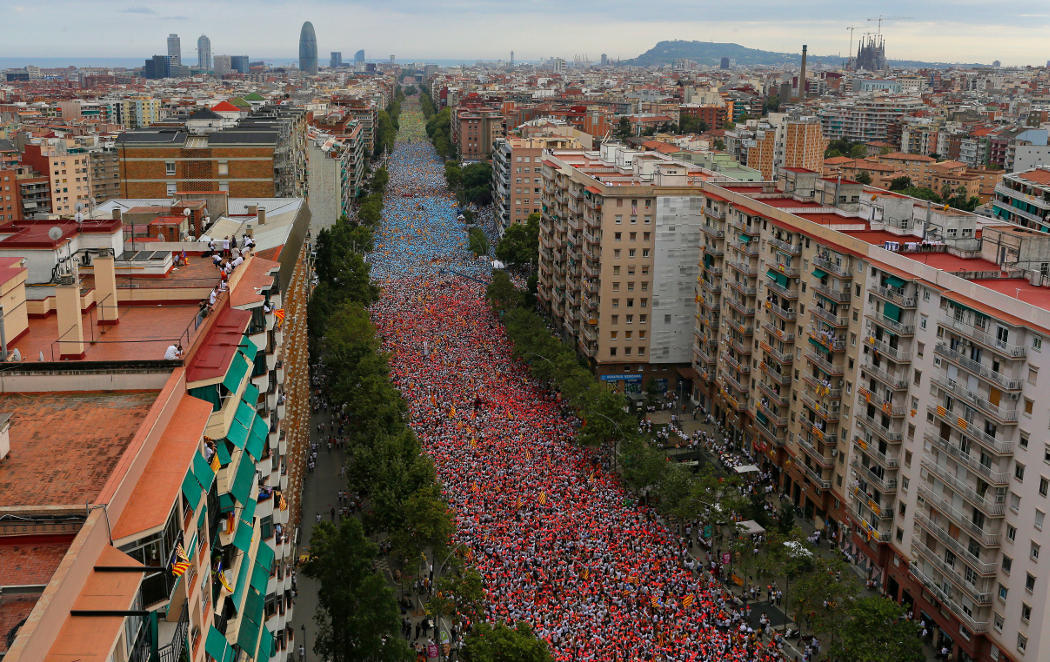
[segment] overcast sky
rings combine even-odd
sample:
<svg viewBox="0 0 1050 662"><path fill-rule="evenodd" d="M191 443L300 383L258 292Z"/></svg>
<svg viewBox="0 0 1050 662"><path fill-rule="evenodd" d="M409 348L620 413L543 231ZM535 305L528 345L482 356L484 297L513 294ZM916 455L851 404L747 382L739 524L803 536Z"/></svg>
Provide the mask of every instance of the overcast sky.
<svg viewBox="0 0 1050 662"><path fill-rule="evenodd" d="M856 35L874 29L859 4L832 0L754 0L738 3L721 0L663 0L655 3L623 0L531 0L511 3L504 0L206 0L170 2L103 0L0 0L5 19L0 27L0 56L142 57L165 52L165 38L170 31L181 35L184 60L194 60L197 36L209 35L214 54L247 54L254 57L295 58L301 22L311 20L317 32L319 59L325 61L330 50L342 50L345 59L361 47L372 60L395 54L402 60L433 58L506 58L512 48L519 60L582 54L595 61L603 51L613 58L633 58L661 40L677 39L734 42L745 46L778 51L798 51L803 42L816 55L844 55L849 48L847 25L857 25ZM1044 65L1050 57L1050 2L1046 0L1013 0L1007 9L1002 2L983 0L885 0L870 5L891 19L882 23L890 59L907 59Z"/></svg>

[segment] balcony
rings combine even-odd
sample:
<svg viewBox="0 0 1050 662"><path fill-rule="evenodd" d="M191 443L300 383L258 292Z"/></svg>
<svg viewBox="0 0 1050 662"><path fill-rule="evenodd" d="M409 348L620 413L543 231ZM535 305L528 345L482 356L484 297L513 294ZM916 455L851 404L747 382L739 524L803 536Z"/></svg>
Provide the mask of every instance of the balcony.
<svg viewBox="0 0 1050 662"><path fill-rule="evenodd" d="M899 461L896 457L892 457L882 452L861 438L856 438L855 442L862 452L886 470L891 470L899 468Z"/></svg>
<svg viewBox="0 0 1050 662"><path fill-rule="evenodd" d="M983 576L994 576L998 570L998 563L983 561L971 555L967 547L961 544L956 536L952 536L946 529L932 520L928 515L920 511L914 514L917 529L922 529L930 532L946 547L954 552L961 560Z"/></svg>
<svg viewBox="0 0 1050 662"><path fill-rule="evenodd" d="M796 463L796 466L800 466L809 480L818 490L823 491L830 489L831 485L831 481L823 478L821 473L804 463Z"/></svg>
<svg viewBox="0 0 1050 662"><path fill-rule="evenodd" d="M765 307L767 311L780 318L786 321L794 321L797 319L797 315L796 311L778 306L774 305L770 302L766 302Z"/></svg>
<svg viewBox="0 0 1050 662"><path fill-rule="evenodd" d="M744 275L753 277L757 275L757 267L753 266L737 261L727 261L727 266L732 269Z"/></svg>
<svg viewBox="0 0 1050 662"><path fill-rule="evenodd" d="M978 633L988 632L989 621L977 621L963 612L960 606L927 574L921 570L917 562L913 561L909 566L909 570L913 576L937 597L939 601L949 607L953 614L962 621L971 632Z"/></svg>
<svg viewBox="0 0 1050 662"><path fill-rule="evenodd" d="M789 344L794 341L794 333L786 333L768 321L762 323L761 327L779 340Z"/></svg>
<svg viewBox="0 0 1050 662"><path fill-rule="evenodd" d="M760 432L761 436L773 446L783 446L784 444L783 439L777 435L775 431L766 424L761 423L756 417L754 420L754 427Z"/></svg>
<svg viewBox="0 0 1050 662"><path fill-rule="evenodd" d="M1014 409L1007 409L993 404L978 393L971 391L957 382L945 376L939 376L932 379L933 383L943 391L952 395L974 407L987 416L1003 424L1009 425L1018 421L1018 411Z"/></svg>
<svg viewBox="0 0 1050 662"><path fill-rule="evenodd" d="M847 327L849 324L849 319L845 316L838 316L823 308L818 305L810 306L810 312L816 317L822 320L831 326L839 328Z"/></svg>
<svg viewBox="0 0 1050 662"><path fill-rule="evenodd" d="M981 544L990 547L1000 547L999 538L1001 534L997 531L986 531L972 521L970 515L959 510L952 504L951 500L937 494L923 481L918 481L918 492L923 499L943 514Z"/></svg>
<svg viewBox="0 0 1050 662"><path fill-rule="evenodd" d="M754 297L757 293L756 287L752 286L748 286L744 283L737 281L728 279L723 282L727 282L730 288L736 291L743 296L748 297Z"/></svg>
<svg viewBox="0 0 1050 662"><path fill-rule="evenodd" d="M694 346L693 351L695 362L702 365L714 365L716 361L715 357L700 346Z"/></svg>
<svg viewBox="0 0 1050 662"><path fill-rule="evenodd" d="M891 478L884 475L880 476L873 471L871 466L864 466L856 456L851 462L851 466L858 474L861 480L875 486L878 491L885 493L895 492L897 482L896 478Z"/></svg>
<svg viewBox="0 0 1050 662"><path fill-rule="evenodd" d="M746 395L748 391L732 374L726 371L720 371L719 376L724 380L726 384L733 388L738 394Z"/></svg>
<svg viewBox="0 0 1050 662"><path fill-rule="evenodd" d="M1026 357L1026 346L1013 344L1002 341L983 330L955 319L949 317L938 320L938 324L968 338L981 345L1007 358L1019 359Z"/></svg>
<svg viewBox="0 0 1050 662"><path fill-rule="evenodd" d="M720 257L724 255L724 249L721 247L717 247L709 245L705 245L703 249L705 253L714 257Z"/></svg>
<svg viewBox="0 0 1050 662"><path fill-rule="evenodd" d="M783 352L775 349L769 344L764 341L760 341L759 346L765 351L767 355L771 357L781 364L790 364L793 360L793 356L791 353Z"/></svg>
<svg viewBox="0 0 1050 662"><path fill-rule="evenodd" d="M900 336L913 336L916 328L912 325L906 325L883 316L871 313L867 313L865 317L880 326Z"/></svg>
<svg viewBox="0 0 1050 662"><path fill-rule="evenodd" d="M900 307L905 308L916 308L917 302L915 297L905 296L902 290L873 285L867 291L882 299L894 303Z"/></svg>
<svg viewBox="0 0 1050 662"><path fill-rule="evenodd" d="M776 405L781 406L787 406L788 402L787 395L779 392L773 388L773 386L763 381L759 381L758 386L763 395Z"/></svg>
<svg viewBox="0 0 1050 662"><path fill-rule="evenodd" d="M946 563L942 557L921 543L913 545L912 549L917 551L925 560L939 571L957 588L964 593L977 605L990 605L992 600L992 593L982 591L964 580L961 569Z"/></svg>
<svg viewBox="0 0 1050 662"><path fill-rule="evenodd" d="M825 469L829 469L833 467L834 461L830 458L824 456L811 441L802 435L796 435L796 443L815 463Z"/></svg>
<svg viewBox="0 0 1050 662"><path fill-rule="evenodd" d="M902 441L902 434L887 427L882 425L880 421L872 416L870 416L862 409L858 414L857 420L868 429L882 439L890 443L898 443Z"/></svg>
<svg viewBox="0 0 1050 662"><path fill-rule="evenodd" d="M705 225L701 225L700 229L703 233L713 238L717 239L721 239L725 237L725 232L721 229L717 229L711 226Z"/></svg>
<svg viewBox="0 0 1050 662"><path fill-rule="evenodd" d="M872 366L866 362L861 365L862 375L873 378L887 386L892 390L899 391L908 389L908 383L906 379L902 377L895 377L888 372Z"/></svg>
<svg viewBox="0 0 1050 662"><path fill-rule="evenodd" d="M842 376L844 372L843 368L828 361L815 350L805 352L805 357L816 367L829 376Z"/></svg>
<svg viewBox="0 0 1050 662"><path fill-rule="evenodd" d="M772 370L764 361L760 365L761 371L771 380L782 385L791 385L792 379L789 374L785 374Z"/></svg>
<svg viewBox="0 0 1050 662"><path fill-rule="evenodd" d="M756 238L760 233L760 229L757 225L745 222L735 217L729 221L729 226L739 232Z"/></svg>
<svg viewBox="0 0 1050 662"><path fill-rule="evenodd" d="M932 475L942 483L948 486L957 494L969 503L975 506L990 517L1005 517L1006 505L1005 492L998 497L989 498L978 493L975 486L952 474L945 465L940 464L928 457L922 457L920 461L921 465L926 471L926 476Z"/></svg>
<svg viewBox="0 0 1050 662"><path fill-rule="evenodd" d="M963 418L955 416L952 412L939 405L935 406L929 405L927 410L939 420L944 422L969 439L976 442L986 449L1000 455L1013 455L1015 442L997 439L981 430L973 428L970 423Z"/></svg>
<svg viewBox="0 0 1050 662"><path fill-rule="evenodd" d="M957 462L963 465L971 471L981 477L992 485L1001 486L1008 485L1010 481L1010 474L1005 471L996 471L991 467L981 463L979 457L975 457L965 453L958 447L936 434L928 432L923 436L926 441L941 452L947 454Z"/></svg>
<svg viewBox="0 0 1050 662"><path fill-rule="evenodd" d="M893 405L892 401L885 400L875 393L865 387L858 387L859 394L867 404L873 405L881 412L889 416L898 418L907 416L907 410L903 407Z"/></svg>
<svg viewBox="0 0 1050 662"><path fill-rule="evenodd" d="M960 366L967 371L991 383L1005 391L1021 391L1024 383L1019 379L1011 379L1003 373L990 370L979 362L973 360L944 343L938 343L935 347L935 352Z"/></svg>
<svg viewBox="0 0 1050 662"><path fill-rule="evenodd" d="M766 280L765 284L768 290L775 293L784 298L790 300L794 300L798 298L798 293L790 288L782 286L774 280Z"/></svg>
<svg viewBox="0 0 1050 662"><path fill-rule="evenodd" d="M728 352L721 352L719 355L723 362L735 369L738 373L745 374L750 373L750 367L746 362L742 363L730 356Z"/></svg>
<svg viewBox="0 0 1050 662"><path fill-rule="evenodd" d="M841 304L849 303L851 296L848 287L844 288L832 288L831 286L822 284L812 285L812 289L818 294L829 300Z"/></svg>
<svg viewBox="0 0 1050 662"><path fill-rule="evenodd" d="M787 419L783 416L776 414L774 409L768 405L760 402L756 409L767 417L769 421L773 423L777 428L781 428L787 426Z"/></svg>
<svg viewBox="0 0 1050 662"><path fill-rule="evenodd" d="M705 280L701 280L701 288L706 291L714 295L719 295L721 292L720 286L714 283Z"/></svg>
<svg viewBox="0 0 1050 662"><path fill-rule="evenodd" d="M807 390L802 392L801 398L804 404L819 417L828 422L837 421L840 417L841 405L839 400L819 400L810 392Z"/></svg>
<svg viewBox="0 0 1050 662"><path fill-rule="evenodd" d="M822 346L830 352L838 352L845 351L845 338L841 337L825 332L821 332L811 328L808 333L809 339L814 342Z"/></svg>
<svg viewBox="0 0 1050 662"><path fill-rule="evenodd" d="M801 255L802 249L801 244L795 244L771 237L768 242L771 246L784 253L795 256Z"/></svg>
<svg viewBox="0 0 1050 662"><path fill-rule="evenodd" d="M726 212L724 208L712 207L704 208L704 213L709 217L724 221L726 217Z"/></svg>
<svg viewBox="0 0 1050 662"><path fill-rule="evenodd" d="M890 521L893 519L893 512L891 507L884 507L874 501L873 495L866 492L861 491L859 486L854 486L851 492L851 494L856 503L863 505L867 510L876 516L879 520Z"/></svg>
<svg viewBox="0 0 1050 662"><path fill-rule="evenodd" d="M747 317L752 317L755 313L755 308L751 307L748 307L742 302L733 297L726 296L723 300L731 307L739 313Z"/></svg>
<svg viewBox="0 0 1050 662"><path fill-rule="evenodd" d="M910 345L906 347L898 346L894 347L885 341L876 339L872 336L867 339L866 344L874 350L878 352L880 356L885 357L897 363L910 363L912 356L912 351Z"/></svg>
<svg viewBox="0 0 1050 662"><path fill-rule="evenodd" d="M848 260L846 264L837 264L824 257L817 256L812 259L812 264L827 272L843 278L852 278L852 274L849 269Z"/></svg>

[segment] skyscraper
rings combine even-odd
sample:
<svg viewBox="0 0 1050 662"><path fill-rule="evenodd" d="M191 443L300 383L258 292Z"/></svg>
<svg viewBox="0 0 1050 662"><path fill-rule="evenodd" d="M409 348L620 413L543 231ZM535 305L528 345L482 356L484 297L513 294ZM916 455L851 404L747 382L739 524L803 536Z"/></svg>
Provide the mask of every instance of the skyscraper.
<svg viewBox="0 0 1050 662"><path fill-rule="evenodd" d="M201 35L198 40L197 44L198 58L198 68L205 71L209 71L213 68L212 53L210 40L206 35Z"/></svg>
<svg viewBox="0 0 1050 662"><path fill-rule="evenodd" d="M332 51L330 54L330 68L337 68L342 66L342 53L338 51Z"/></svg>
<svg viewBox="0 0 1050 662"><path fill-rule="evenodd" d="M171 58L172 64L181 65L181 44L179 36L173 33L167 37L167 55Z"/></svg>
<svg viewBox="0 0 1050 662"><path fill-rule="evenodd" d="M354 60L355 66L363 65L365 61L365 51L362 49L356 52L354 56Z"/></svg>
<svg viewBox="0 0 1050 662"><path fill-rule="evenodd" d="M299 43L299 67L301 71L312 74L316 74L318 70L317 49L316 37L314 28L311 22L307 21L302 26Z"/></svg>

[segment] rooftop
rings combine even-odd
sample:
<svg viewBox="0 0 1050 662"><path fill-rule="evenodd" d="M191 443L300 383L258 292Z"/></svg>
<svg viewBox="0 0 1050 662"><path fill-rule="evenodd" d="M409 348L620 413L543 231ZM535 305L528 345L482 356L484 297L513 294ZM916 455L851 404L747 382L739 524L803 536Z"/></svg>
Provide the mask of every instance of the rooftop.
<svg viewBox="0 0 1050 662"><path fill-rule="evenodd" d="M48 583L64 556L72 541L72 536L0 536L0 586L42 586ZM6 631L0 623L0 641Z"/></svg>
<svg viewBox="0 0 1050 662"><path fill-rule="evenodd" d="M1049 170L1039 168L1016 174L1018 178L1033 183L1041 185L1050 185L1050 170Z"/></svg>
<svg viewBox="0 0 1050 662"><path fill-rule="evenodd" d="M156 398L155 391L96 391L11 394L0 395L0 411L11 412L11 452L0 468L0 507L25 506L84 506L98 495Z"/></svg>

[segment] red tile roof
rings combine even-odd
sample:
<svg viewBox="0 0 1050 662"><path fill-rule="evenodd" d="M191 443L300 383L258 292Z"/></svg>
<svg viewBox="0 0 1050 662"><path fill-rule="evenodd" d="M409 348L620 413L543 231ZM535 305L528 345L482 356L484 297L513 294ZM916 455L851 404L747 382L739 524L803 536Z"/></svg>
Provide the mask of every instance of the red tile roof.
<svg viewBox="0 0 1050 662"><path fill-rule="evenodd" d="M1019 174L1018 177L1026 181L1042 185L1050 185L1050 170L1040 168Z"/></svg>
<svg viewBox="0 0 1050 662"><path fill-rule="evenodd" d="M0 586L23 585L46 585L63 559L74 537L70 535L66 536L0 537ZM0 628L0 635L5 634L4 630Z"/></svg>
<svg viewBox="0 0 1050 662"><path fill-rule="evenodd" d="M187 367L186 374L187 383L216 379L220 379L226 374L238 345L242 338L252 314L250 311L225 307L215 314L219 315Z"/></svg>

